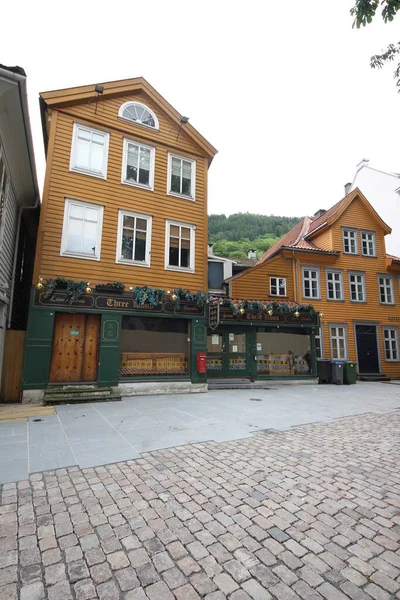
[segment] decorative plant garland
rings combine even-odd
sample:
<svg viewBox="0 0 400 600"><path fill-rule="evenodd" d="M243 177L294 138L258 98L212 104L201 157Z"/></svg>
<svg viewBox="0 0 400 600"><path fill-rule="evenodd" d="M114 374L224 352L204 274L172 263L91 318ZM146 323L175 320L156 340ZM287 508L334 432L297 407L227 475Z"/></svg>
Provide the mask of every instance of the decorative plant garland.
<svg viewBox="0 0 400 600"><path fill-rule="evenodd" d="M53 279L46 279L43 285L44 292L44 296L46 299L51 298L57 288L66 288L66 295L70 304L77 301L85 294L85 290L87 286L87 281L81 281L77 282L73 280L60 277L57 277Z"/></svg>
<svg viewBox="0 0 400 600"><path fill-rule="evenodd" d="M166 302L172 303L174 313L178 312L182 302L196 305L200 308L211 301L218 301L223 308L231 309L234 315L249 313L287 314L304 313L314 316L317 312L311 304L306 305L293 302L285 303L275 302L264 302L255 300L222 298L199 290L195 294L183 288L175 288L170 292L163 289L146 286L136 286L132 291L133 296L136 304L141 307L147 304L156 307ZM70 303L77 301L85 294L88 285L86 281L77 282L60 277L48 279L43 283L43 292L46 299L51 298L57 288L65 288L67 297ZM96 291L117 291L122 293L125 288L124 283L117 281L105 284L96 284Z"/></svg>

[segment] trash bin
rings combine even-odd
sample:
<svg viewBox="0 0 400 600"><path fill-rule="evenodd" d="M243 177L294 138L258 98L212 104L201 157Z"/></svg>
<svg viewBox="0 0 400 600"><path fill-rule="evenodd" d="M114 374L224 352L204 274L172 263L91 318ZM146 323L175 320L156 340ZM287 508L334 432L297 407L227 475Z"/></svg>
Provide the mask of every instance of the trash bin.
<svg viewBox="0 0 400 600"><path fill-rule="evenodd" d="M338 385L344 384L343 383L344 363L341 361L331 361L331 382Z"/></svg>
<svg viewBox="0 0 400 600"><path fill-rule="evenodd" d="M331 361L327 359L317 359L317 374L319 381L319 383L330 383L331 379Z"/></svg>
<svg viewBox="0 0 400 600"><path fill-rule="evenodd" d="M355 384L356 382L356 371L357 363L354 361L348 361L344 363L344 369L343 380L345 384Z"/></svg>

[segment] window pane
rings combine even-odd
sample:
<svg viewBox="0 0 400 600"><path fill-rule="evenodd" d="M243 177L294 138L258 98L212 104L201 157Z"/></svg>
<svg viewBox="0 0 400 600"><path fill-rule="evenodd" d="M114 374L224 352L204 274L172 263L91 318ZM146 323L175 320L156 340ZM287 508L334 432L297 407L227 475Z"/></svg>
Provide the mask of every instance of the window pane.
<svg viewBox="0 0 400 600"><path fill-rule="evenodd" d="M92 137L93 143L100 145L103 145L104 143L104 135L93 132Z"/></svg>
<svg viewBox="0 0 400 600"><path fill-rule="evenodd" d="M180 176L174 175L172 172L171 179L171 191L176 193L180 193Z"/></svg>
<svg viewBox="0 0 400 600"><path fill-rule="evenodd" d="M124 215L123 218L123 225L124 227L128 227L133 229L134 227L135 218L131 216Z"/></svg>
<svg viewBox="0 0 400 600"><path fill-rule="evenodd" d="M70 207L70 216L77 219L83 219L84 217L84 207L82 206L78 206L74 204L71 204Z"/></svg>
<svg viewBox="0 0 400 600"><path fill-rule="evenodd" d="M86 207L85 208L85 220L89 220L95 222L99 221L98 220L98 211L99 210Z"/></svg>
<svg viewBox="0 0 400 600"><path fill-rule="evenodd" d="M68 237L67 242L66 249L71 252L81 252L81 241L82 235L83 221L72 219L69 221L68 232Z"/></svg>
<svg viewBox="0 0 400 600"><path fill-rule="evenodd" d="M190 240L182 239L181 242L181 266L184 267L189 267L190 265Z"/></svg>
<svg viewBox="0 0 400 600"><path fill-rule="evenodd" d="M135 254L134 259L138 261L145 261L146 239L146 233L142 232L138 232L136 233Z"/></svg>
<svg viewBox="0 0 400 600"><path fill-rule="evenodd" d="M179 263L179 239L171 236L170 238L169 259L169 265L174 266L180 266ZM171 226L171 231L173 228L173 226Z"/></svg>
<svg viewBox="0 0 400 600"><path fill-rule="evenodd" d="M182 227L181 230L181 237L186 239L190 239L190 229L185 227Z"/></svg>
<svg viewBox="0 0 400 600"><path fill-rule="evenodd" d="M76 166L83 169L89 169L90 144L90 142L81 139L77 139L76 148L76 156L75 158Z"/></svg>
<svg viewBox="0 0 400 600"><path fill-rule="evenodd" d="M147 231L147 220L145 219L136 218L136 226L137 230Z"/></svg>
<svg viewBox="0 0 400 600"><path fill-rule="evenodd" d="M182 180L182 194L184 194L190 196L191 194L191 180L187 178L183 177Z"/></svg>
<svg viewBox="0 0 400 600"><path fill-rule="evenodd" d="M145 185L149 185L150 175L150 150L142 148L140 150L140 159L139 168L140 166L139 175L139 183Z"/></svg>
<svg viewBox="0 0 400 600"><path fill-rule="evenodd" d="M125 259L129 259L130 261L133 257L133 231L129 229L123 229L122 238L122 257Z"/></svg>
<svg viewBox="0 0 400 600"><path fill-rule="evenodd" d="M139 151L138 147L129 143L128 147L127 166L127 171L126 176L127 180L129 180L137 182L138 178L138 171Z"/></svg>
<svg viewBox="0 0 400 600"><path fill-rule="evenodd" d="M176 158L172 157L172 174L174 175L178 175L180 178L181 172L181 160Z"/></svg>
<svg viewBox="0 0 400 600"><path fill-rule="evenodd" d="M170 228L170 235L174 237L179 237L179 226L171 225Z"/></svg>
<svg viewBox="0 0 400 600"><path fill-rule="evenodd" d="M89 141L91 140L91 132L87 130L80 128L78 130L78 139Z"/></svg>
<svg viewBox="0 0 400 600"><path fill-rule="evenodd" d="M90 170L95 171L100 173L102 171L103 163L103 155L104 149L103 145L96 144L92 143L91 147L90 166Z"/></svg>
<svg viewBox="0 0 400 600"><path fill-rule="evenodd" d="M86 254L95 254L96 250L96 242L97 224L90 222L85 222L84 226L83 245L82 252Z"/></svg>

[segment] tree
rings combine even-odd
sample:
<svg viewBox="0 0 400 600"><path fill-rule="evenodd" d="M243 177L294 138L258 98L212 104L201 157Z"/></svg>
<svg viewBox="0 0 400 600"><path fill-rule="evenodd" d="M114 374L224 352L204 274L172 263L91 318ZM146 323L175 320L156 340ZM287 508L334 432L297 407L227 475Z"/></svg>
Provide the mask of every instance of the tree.
<svg viewBox="0 0 400 600"><path fill-rule="evenodd" d="M353 27L359 28L371 23L379 8L382 17L385 23L392 21L400 9L400 0L356 0L355 6L351 9L350 13L354 18ZM400 53L400 41L395 44L389 44L387 48L380 54L375 55L371 57L370 62L372 68L382 68L386 63L394 61L395 57ZM396 84L400 89L400 61L394 72L394 77L396 80Z"/></svg>

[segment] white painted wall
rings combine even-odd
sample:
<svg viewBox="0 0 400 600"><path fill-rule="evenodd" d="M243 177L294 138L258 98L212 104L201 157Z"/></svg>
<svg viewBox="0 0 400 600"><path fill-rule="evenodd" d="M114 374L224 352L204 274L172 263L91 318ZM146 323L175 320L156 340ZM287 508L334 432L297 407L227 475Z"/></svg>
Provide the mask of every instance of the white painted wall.
<svg viewBox="0 0 400 600"><path fill-rule="evenodd" d="M377 170L371 167L367 164L359 169L354 178L351 188L352 190L358 187L380 216L392 229L392 234L385 236L386 252L396 256L400 256L400 194L394 191L400 187L400 177L395 175Z"/></svg>

